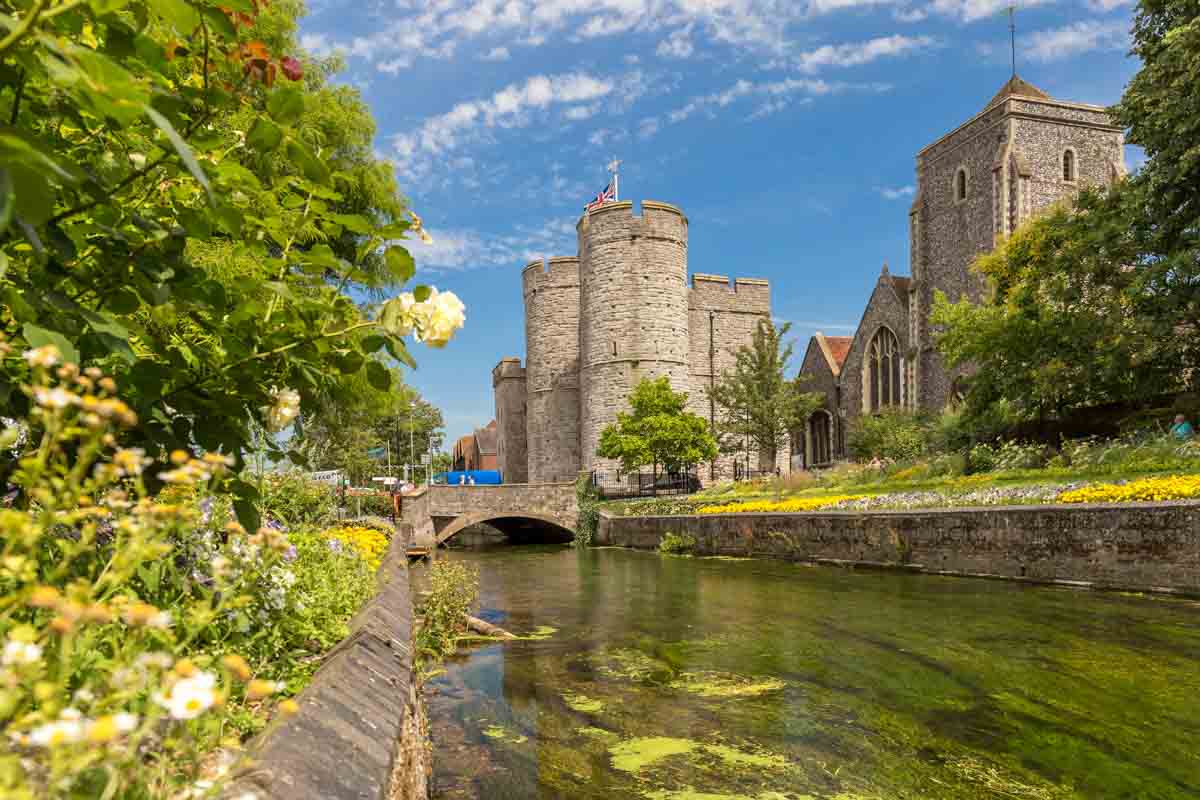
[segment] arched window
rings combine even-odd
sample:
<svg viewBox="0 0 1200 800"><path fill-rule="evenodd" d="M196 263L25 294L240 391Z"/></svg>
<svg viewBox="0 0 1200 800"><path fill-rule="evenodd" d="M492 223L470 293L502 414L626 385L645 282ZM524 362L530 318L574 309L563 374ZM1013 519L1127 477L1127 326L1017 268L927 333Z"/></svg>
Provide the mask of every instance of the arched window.
<svg viewBox="0 0 1200 800"><path fill-rule="evenodd" d="M808 466L822 466L832 463L832 427L830 414L824 410L818 410L810 416L808 424L808 433L810 449Z"/></svg>
<svg viewBox="0 0 1200 800"><path fill-rule="evenodd" d="M955 182L955 195L956 201L960 201L965 200L967 196L968 182L967 172L965 168L960 167L956 173Z"/></svg>
<svg viewBox="0 0 1200 800"><path fill-rule="evenodd" d="M1063 181L1072 182L1076 180L1076 173L1075 154L1073 150L1069 149L1062 154Z"/></svg>
<svg viewBox="0 0 1200 800"><path fill-rule="evenodd" d="M867 349L865 368L865 386L868 402L867 412L874 412L886 407L900 405L902 393L901 366L901 355L897 338L891 330L882 326L872 339Z"/></svg>

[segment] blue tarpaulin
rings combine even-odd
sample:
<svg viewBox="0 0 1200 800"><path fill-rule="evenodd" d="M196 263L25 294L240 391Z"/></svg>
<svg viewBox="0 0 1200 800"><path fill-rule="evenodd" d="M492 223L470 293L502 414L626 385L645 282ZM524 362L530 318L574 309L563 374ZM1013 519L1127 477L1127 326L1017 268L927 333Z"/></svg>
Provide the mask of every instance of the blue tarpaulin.
<svg viewBox="0 0 1200 800"><path fill-rule="evenodd" d="M470 484L472 477L475 485L498 485L502 483L500 471L490 470L467 470L465 471L453 471L435 474L432 479L434 483L453 485L464 483Z"/></svg>

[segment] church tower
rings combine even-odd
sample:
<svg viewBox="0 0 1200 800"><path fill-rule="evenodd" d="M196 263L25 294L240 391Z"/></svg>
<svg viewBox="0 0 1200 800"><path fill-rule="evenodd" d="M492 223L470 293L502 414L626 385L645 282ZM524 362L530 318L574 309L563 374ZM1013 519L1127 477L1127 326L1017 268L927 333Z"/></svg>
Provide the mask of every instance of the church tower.
<svg viewBox="0 0 1200 800"><path fill-rule="evenodd" d="M978 301L986 287L982 278L969 270L972 261L1041 210L1076 193L1085 186L1112 182L1125 174L1122 129L1110 122L1104 107L1056 100L1014 74L979 114L920 151L916 158L917 188L909 219L912 280L909 301L909 356L906 360L906 394L910 406L937 410L950 398L955 376L946 370L935 348L928 322L935 290L955 301L964 295Z"/></svg>

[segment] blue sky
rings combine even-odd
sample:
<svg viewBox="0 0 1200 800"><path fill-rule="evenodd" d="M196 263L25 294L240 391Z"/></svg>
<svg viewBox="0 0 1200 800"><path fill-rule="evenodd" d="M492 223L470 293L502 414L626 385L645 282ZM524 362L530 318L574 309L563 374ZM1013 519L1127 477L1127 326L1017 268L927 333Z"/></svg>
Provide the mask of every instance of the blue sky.
<svg viewBox="0 0 1200 800"><path fill-rule="evenodd" d="M420 280L457 293L467 306L467 326L445 350L414 349L420 367L408 378L446 416L448 442L494 416L489 370L502 356L524 356L520 269L534 257L575 254L574 227L581 207L606 184L605 164L621 158L621 199L666 201L681 206L690 219L689 270L770 279L774 316L793 322L799 358L811 333L850 334L884 261L898 274L909 274L906 229L917 151L979 111L1009 76L1009 37L1005 0L368 0L310 0L310 13L301 26L303 46L318 54L341 50L348 65L341 79L360 88L378 123L377 151L395 164L401 187L435 239L433 245L411 244ZM1020 75L1056 98L1107 105L1116 100L1138 65L1128 57L1131 6L1120 0L1046 0L1017 6L1017 67Z"/></svg>

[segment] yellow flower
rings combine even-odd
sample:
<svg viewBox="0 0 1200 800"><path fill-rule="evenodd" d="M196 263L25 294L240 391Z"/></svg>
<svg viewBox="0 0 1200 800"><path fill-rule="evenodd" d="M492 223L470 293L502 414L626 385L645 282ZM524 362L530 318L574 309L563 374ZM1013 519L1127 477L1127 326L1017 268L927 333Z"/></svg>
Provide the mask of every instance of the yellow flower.
<svg viewBox="0 0 1200 800"><path fill-rule="evenodd" d="M245 681L249 679L252 673L248 664L242 656L235 654L228 654L221 659L221 663L233 674L241 680Z"/></svg>
<svg viewBox="0 0 1200 800"><path fill-rule="evenodd" d="M299 704L294 700L289 698L280 702L278 707L281 712L289 715L298 713L300 709Z"/></svg>
<svg viewBox="0 0 1200 800"><path fill-rule="evenodd" d="M260 699L280 691L284 686L277 682L256 679L250 681L246 690L246 697L251 700Z"/></svg>

